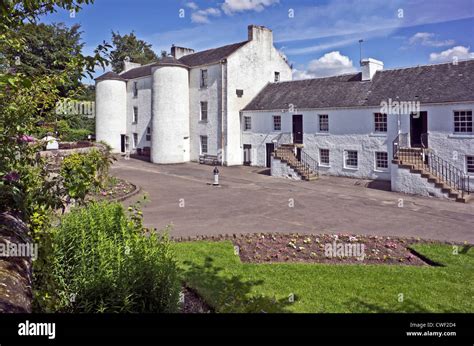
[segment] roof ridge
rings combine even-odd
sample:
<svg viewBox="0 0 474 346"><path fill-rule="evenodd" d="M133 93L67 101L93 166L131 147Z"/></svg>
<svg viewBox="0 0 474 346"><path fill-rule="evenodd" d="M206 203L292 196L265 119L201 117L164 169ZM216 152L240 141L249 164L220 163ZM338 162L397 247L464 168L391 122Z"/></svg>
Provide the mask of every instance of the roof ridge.
<svg viewBox="0 0 474 346"><path fill-rule="evenodd" d="M456 66L457 65L452 62L452 61L450 62L445 62L428 64L412 66L404 67L398 67L380 70L375 71L378 72L393 71L398 70L414 69L416 68L433 66L444 65L452 65ZM474 62L474 58L470 59L461 59L457 61L457 64L461 63L470 62Z"/></svg>
<svg viewBox="0 0 474 346"><path fill-rule="evenodd" d="M207 52L213 50L228 47L234 45L236 45L246 43L250 41L246 40L245 41L237 42L229 44L227 44L222 46L211 48L204 50L200 51L185 55L178 59L179 60L183 59L181 58L187 57L198 54Z"/></svg>

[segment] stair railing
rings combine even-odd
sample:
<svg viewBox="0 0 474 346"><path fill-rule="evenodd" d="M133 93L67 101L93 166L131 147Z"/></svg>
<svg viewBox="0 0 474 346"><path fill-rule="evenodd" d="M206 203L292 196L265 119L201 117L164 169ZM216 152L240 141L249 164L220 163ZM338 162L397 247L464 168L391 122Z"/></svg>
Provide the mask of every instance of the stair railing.
<svg viewBox="0 0 474 346"><path fill-rule="evenodd" d="M309 174L313 173L317 175L319 175L319 165L318 161L311 157L307 152L302 149L301 150L301 157L300 161L306 174L309 176Z"/></svg>
<svg viewBox="0 0 474 346"><path fill-rule="evenodd" d="M396 159L398 157L398 153L400 148L407 148L408 146L408 133L399 133L392 143L392 154L394 159Z"/></svg>
<svg viewBox="0 0 474 346"><path fill-rule="evenodd" d="M432 152L429 150L425 152L426 161L425 169L430 173L439 178L447 185L452 188L461 192L462 198L465 194L470 195L470 177L461 170Z"/></svg>

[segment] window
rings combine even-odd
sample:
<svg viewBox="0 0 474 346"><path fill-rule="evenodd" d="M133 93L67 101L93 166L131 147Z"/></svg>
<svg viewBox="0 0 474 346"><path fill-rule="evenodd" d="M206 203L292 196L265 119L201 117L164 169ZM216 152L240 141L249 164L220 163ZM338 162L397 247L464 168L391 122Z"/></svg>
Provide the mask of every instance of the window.
<svg viewBox="0 0 474 346"><path fill-rule="evenodd" d="M206 136L200 136L201 144L201 154L206 154L208 151L208 137Z"/></svg>
<svg viewBox="0 0 474 346"><path fill-rule="evenodd" d="M134 106L136 107L133 107L133 116L132 123L136 123L135 124L138 122L138 107Z"/></svg>
<svg viewBox="0 0 474 346"><path fill-rule="evenodd" d="M345 152L345 168L357 168L358 166L358 151L348 150L346 151Z"/></svg>
<svg viewBox="0 0 474 346"><path fill-rule="evenodd" d="M135 82L133 84L133 96L135 99L138 95L138 84L139 83Z"/></svg>
<svg viewBox="0 0 474 346"><path fill-rule="evenodd" d="M147 141L151 141L151 127L147 127L146 140Z"/></svg>
<svg viewBox="0 0 474 346"><path fill-rule="evenodd" d="M136 148L138 145L138 135L137 133L133 133L133 148Z"/></svg>
<svg viewBox="0 0 474 346"><path fill-rule="evenodd" d="M375 132L387 132L387 114L381 113L374 113L374 128Z"/></svg>
<svg viewBox="0 0 474 346"><path fill-rule="evenodd" d="M281 131L281 116L277 115L276 115L274 116L273 117L273 127L274 131Z"/></svg>
<svg viewBox="0 0 474 346"><path fill-rule="evenodd" d="M388 156L387 152L376 152L376 158L375 156L376 162L376 169L379 170L386 170L388 167Z"/></svg>
<svg viewBox="0 0 474 346"><path fill-rule="evenodd" d="M280 72L276 72L278 71L274 72L274 82L279 82L280 80Z"/></svg>
<svg viewBox="0 0 474 346"><path fill-rule="evenodd" d="M474 173L474 156L466 156L466 169L467 173Z"/></svg>
<svg viewBox="0 0 474 346"><path fill-rule="evenodd" d="M244 129L245 131L250 130L251 130L251 117L249 116L244 116Z"/></svg>
<svg viewBox="0 0 474 346"><path fill-rule="evenodd" d="M319 163L324 166L328 166L330 165L329 156L329 149L320 149L319 152L320 161Z"/></svg>
<svg viewBox="0 0 474 346"><path fill-rule="evenodd" d="M319 114L319 131L322 132L328 132L329 130L328 116L327 114L325 115L321 114L320 116Z"/></svg>
<svg viewBox="0 0 474 346"><path fill-rule="evenodd" d="M207 121L208 117L208 102L200 102L201 106L201 111L200 120L203 121Z"/></svg>
<svg viewBox="0 0 474 346"><path fill-rule="evenodd" d="M208 85L208 75L207 70L201 70L200 85L201 88L206 88Z"/></svg>
<svg viewBox="0 0 474 346"><path fill-rule="evenodd" d="M454 111L454 132L461 133L472 133L473 131L472 109L467 111Z"/></svg>

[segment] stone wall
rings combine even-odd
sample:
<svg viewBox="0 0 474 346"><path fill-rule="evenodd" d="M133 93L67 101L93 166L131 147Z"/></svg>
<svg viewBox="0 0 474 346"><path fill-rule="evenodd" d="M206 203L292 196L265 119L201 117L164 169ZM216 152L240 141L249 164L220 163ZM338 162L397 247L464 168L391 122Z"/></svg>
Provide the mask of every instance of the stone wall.
<svg viewBox="0 0 474 346"><path fill-rule="evenodd" d="M0 313L30 313L32 306L32 257L15 257L11 250L5 250L13 245L26 244L32 245L31 240L28 236L28 230L26 224L21 221L18 217L8 213L0 213Z"/></svg>

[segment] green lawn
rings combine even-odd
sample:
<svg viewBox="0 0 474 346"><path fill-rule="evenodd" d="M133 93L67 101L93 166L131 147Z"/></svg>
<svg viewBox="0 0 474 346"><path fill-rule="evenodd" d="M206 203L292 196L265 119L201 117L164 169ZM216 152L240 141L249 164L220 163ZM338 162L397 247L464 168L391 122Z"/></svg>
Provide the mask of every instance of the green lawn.
<svg viewBox="0 0 474 346"><path fill-rule="evenodd" d="M465 253L453 254L452 246L419 244L414 247L419 253L444 266L435 266L355 265L300 264L295 263L251 264L241 262L235 254L231 241L217 242L196 241L176 243L176 252L180 266L184 271L184 279L189 287L195 289L215 310L224 312L334 312L474 312L474 248ZM294 302L289 302L291 293L295 297ZM403 302L398 300L403 293Z"/></svg>

